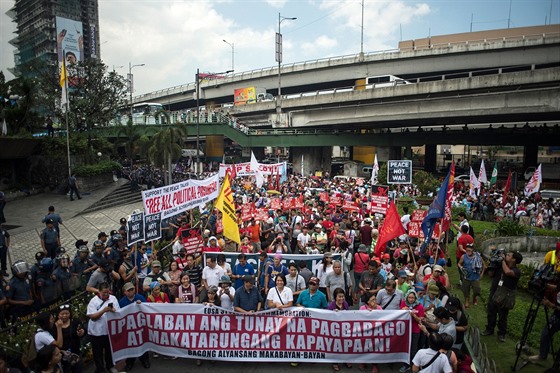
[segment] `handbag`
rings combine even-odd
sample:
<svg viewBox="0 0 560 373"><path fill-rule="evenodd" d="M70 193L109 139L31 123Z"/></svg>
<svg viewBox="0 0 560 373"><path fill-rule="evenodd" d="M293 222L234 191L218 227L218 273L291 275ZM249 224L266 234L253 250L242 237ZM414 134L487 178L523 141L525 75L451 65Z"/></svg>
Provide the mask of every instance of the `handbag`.
<svg viewBox="0 0 560 373"><path fill-rule="evenodd" d="M514 308L515 302L515 290L510 289L504 286L498 286L492 297L492 301L498 306L505 309L509 310ZM502 275L502 282L503 280L503 273Z"/></svg>
<svg viewBox="0 0 560 373"><path fill-rule="evenodd" d="M61 350L62 356L62 361L69 363L72 367L73 366L80 362L80 357L78 354L70 352L71 351Z"/></svg>
<svg viewBox="0 0 560 373"><path fill-rule="evenodd" d="M344 277L345 291L345 299L347 303L349 306L353 306L354 302L352 295L350 293L349 288L347 282L347 272L343 272Z"/></svg>

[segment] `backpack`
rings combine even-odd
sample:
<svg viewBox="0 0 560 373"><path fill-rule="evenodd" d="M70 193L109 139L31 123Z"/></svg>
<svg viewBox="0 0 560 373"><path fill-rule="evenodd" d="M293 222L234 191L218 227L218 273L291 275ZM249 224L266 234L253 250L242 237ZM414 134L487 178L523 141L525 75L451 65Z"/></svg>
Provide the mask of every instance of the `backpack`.
<svg viewBox="0 0 560 373"><path fill-rule="evenodd" d="M25 346L23 351L22 354L21 360L24 366L28 367L33 363L37 356L37 352L35 342L36 331L31 337Z"/></svg>
<svg viewBox="0 0 560 373"><path fill-rule="evenodd" d="M471 223L470 225L469 223L468 228L469 226L468 233L472 238L475 238L475 235L474 230Z"/></svg>

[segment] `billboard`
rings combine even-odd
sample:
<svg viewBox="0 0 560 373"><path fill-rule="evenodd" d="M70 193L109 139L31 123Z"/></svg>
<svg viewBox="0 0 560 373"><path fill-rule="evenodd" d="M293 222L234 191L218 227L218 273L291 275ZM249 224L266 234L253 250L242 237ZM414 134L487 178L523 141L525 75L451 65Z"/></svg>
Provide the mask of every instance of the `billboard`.
<svg viewBox="0 0 560 373"><path fill-rule="evenodd" d="M68 86L72 87L77 85L78 73L75 64L84 60L83 37L83 27L82 22L60 17L56 17L57 47L59 68L61 68L63 58L65 59L68 78Z"/></svg>

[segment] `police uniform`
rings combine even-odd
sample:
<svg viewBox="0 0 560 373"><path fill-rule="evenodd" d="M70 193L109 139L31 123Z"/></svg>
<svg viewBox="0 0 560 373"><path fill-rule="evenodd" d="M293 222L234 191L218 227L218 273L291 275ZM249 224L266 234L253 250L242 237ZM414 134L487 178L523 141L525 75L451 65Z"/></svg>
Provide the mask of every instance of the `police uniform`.
<svg viewBox="0 0 560 373"><path fill-rule="evenodd" d="M9 284L9 288L7 298L17 301L25 301L32 300L31 289L31 284L27 276L23 278L13 276L10 280ZM25 316L31 313L33 309L33 306L21 305L13 305L13 303L10 307L10 311L11 315L14 320L20 317Z"/></svg>
<svg viewBox="0 0 560 373"><path fill-rule="evenodd" d="M10 236L10 235L6 229L0 228L0 269L6 276L7 272L7 261L8 243Z"/></svg>
<svg viewBox="0 0 560 373"><path fill-rule="evenodd" d="M52 229L47 227L42 231L41 238L44 243L45 249L47 252L47 256L53 259L56 257L56 250L58 247L58 234L57 230L53 227Z"/></svg>

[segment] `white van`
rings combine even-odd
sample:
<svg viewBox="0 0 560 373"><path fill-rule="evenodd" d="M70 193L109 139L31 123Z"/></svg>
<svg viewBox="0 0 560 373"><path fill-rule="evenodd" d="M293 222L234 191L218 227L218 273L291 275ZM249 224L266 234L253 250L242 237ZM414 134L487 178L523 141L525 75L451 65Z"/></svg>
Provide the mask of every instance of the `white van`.
<svg viewBox="0 0 560 373"><path fill-rule="evenodd" d="M400 85L413 84L399 77L392 75L384 75L380 76L374 76L366 78L366 82L365 89L371 89L384 87L388 87Z"/></svg>

